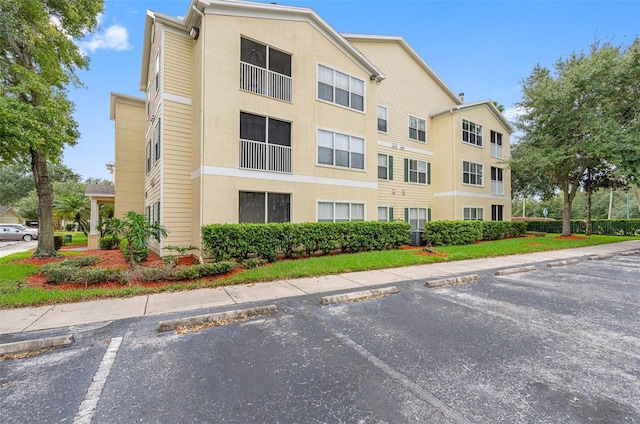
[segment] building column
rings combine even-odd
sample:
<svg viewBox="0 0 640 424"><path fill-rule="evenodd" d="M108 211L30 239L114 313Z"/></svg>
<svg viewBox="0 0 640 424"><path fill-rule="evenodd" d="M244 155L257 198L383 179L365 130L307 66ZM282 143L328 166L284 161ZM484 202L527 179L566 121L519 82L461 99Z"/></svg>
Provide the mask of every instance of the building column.
<svg viewBox="0 0 640 424"><path fill-rule="evenodd" d="M96 199L91 199L90 224L90 230L88 238L88 249L97 249L98 247L99 234L98 233L97 227L99 212L99 207L98 203Z"/></svg>

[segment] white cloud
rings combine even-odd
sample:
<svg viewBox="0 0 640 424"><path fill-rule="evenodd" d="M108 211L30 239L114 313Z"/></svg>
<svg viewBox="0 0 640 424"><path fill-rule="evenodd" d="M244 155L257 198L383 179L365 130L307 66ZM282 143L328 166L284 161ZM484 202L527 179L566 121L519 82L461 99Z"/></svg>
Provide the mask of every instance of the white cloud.
<svg viewBox="0 0 640 424"><path fill-rule="evenodd" d="M512 107L507 109L503 112L503 116L511 123L513 123L517 121L520 116L524 114L525 111L523 107L519 106L514 106Z"/></svg>
<svg viewBox="0 0 640 424"><path fill-rule="evenodd" d="M118 51L130 50L132 47L128 40L128 32L126 28L116 24L110 26L103 32L98 34L94 34L90 39L78 42L79 47L84 51L94 52L100 49Z"/></svg>

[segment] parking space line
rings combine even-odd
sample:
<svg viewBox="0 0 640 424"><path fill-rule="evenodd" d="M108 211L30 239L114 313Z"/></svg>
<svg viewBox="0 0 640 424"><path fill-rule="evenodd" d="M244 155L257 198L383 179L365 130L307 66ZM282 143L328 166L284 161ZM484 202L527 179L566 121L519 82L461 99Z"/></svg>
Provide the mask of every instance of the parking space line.
<svg viewBox="0 0 640 424"><path fill-rule="evenodd" d="M94 376L76 415L72 424L91 424L94 415L103 389L111 369L113 365L123 337L114 337L111 341Z"/></svg>
<svg viewBox="0 0 640 424"><path fill-rule="evenodd" d="M350 347L374 365L378 369L392 378L415 395L428 403L447 418L458 424L471 424L471 421L466 418L444 402L418 385L386 363L374 355L366 349L351 339L346 335L338 331L322 320L319 320L320 325L330 332L337 338Z"/></svg>

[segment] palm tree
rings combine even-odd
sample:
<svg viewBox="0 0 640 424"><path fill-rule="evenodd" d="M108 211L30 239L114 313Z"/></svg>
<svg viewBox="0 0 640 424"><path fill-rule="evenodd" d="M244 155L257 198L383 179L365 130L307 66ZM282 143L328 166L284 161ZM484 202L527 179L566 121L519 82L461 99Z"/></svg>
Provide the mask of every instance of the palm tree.
<svg viewBox="0 0 640 424"><path fill-rule="evenodd" d="M167 237L167 230L159 224L151 224L145 215L139 214L133 211L128 211L122 219L114 218L110 219L107 226L107 232L115 238L126 240L127 259L133 270L137 266L139 261L142 261L147 256L149 239L154 236L158 241L162 237Z"/></svg>
<svg viewBox="0 0 640 424"><path fill-rule="evenodd" d="M503 113L505 109L504 105L500 104L496 101L491 102L494 104L500 113Z"/></svg>
<svg viewBox="0 0 640 424"><path fill-rule="evenodd" d="M53 207L54 213L58 218L67 219L71 220L76 223L84 234L87 235L89 226L87 221L90 213L90 202L87 196L83 194L70 194L55 199Z"/></svg>

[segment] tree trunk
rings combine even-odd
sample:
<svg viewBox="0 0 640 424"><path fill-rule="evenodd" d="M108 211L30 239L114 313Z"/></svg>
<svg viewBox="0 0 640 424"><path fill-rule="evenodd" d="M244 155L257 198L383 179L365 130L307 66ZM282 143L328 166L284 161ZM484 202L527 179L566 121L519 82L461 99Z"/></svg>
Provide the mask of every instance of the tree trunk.
<svg viewBox="0 0 640 424"><path fill-rule="evenodd" d="M569 192L569 190L563 190L563 200L562 223L562 232L561 236L569 236L572 234L571 229L571 211L572 197Z"/></svg>
<svg viewBox="0 0 640 424"><path fill-rule="evenodd" d="M587 193L586 217L586 222L585 235L591 235L592 233L591 212L592 194L591 190L588 190Z"/></svg>
<svg viewBox="0 0 640 424"><path fill-rule="evenodd" d="M34 254L37 257L46 257L59 256L55 249L54 239L53 216L53 188L49 179L48 168L46 158L43 154L31 149L31 166L35 181L36 190L38 195L38 219L39 225L38 246Z"/></svg>

